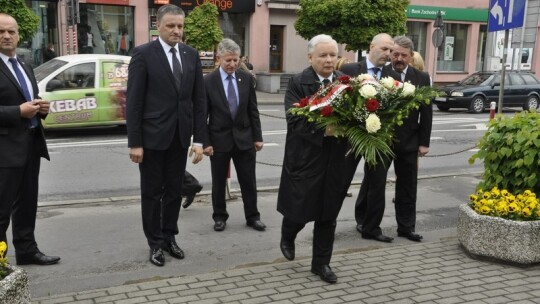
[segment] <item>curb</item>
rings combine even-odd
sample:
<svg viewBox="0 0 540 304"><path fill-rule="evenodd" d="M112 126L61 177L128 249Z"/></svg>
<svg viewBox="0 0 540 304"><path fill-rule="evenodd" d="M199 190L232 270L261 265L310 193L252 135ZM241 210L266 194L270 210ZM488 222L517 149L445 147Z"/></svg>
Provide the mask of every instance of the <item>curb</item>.
<svg viewBox="0 0 540 304"><path fill-rule="evenodd" d="M84 204L102 204L127 201L135 201L140 199L139 195L135 196L129 196L107 197L99 198L79 199L58 201L40 202L38 204L38 208L47 207L74 206ZM473 171L475 172L461 173L435 174L418 176L418 180L442 178L457 176L478 176L482 174L482 171ZM279 187L277 186L268 186L266 187L258 187L256 192L268 192L277 191ZM200 191L199 195L211 195L211 190ZM360 185L362 181L353 180L350 185ZM230 193L239 193L240 189L230 189ZM386 183L395 183L395 178L389 178Z"/></svg>

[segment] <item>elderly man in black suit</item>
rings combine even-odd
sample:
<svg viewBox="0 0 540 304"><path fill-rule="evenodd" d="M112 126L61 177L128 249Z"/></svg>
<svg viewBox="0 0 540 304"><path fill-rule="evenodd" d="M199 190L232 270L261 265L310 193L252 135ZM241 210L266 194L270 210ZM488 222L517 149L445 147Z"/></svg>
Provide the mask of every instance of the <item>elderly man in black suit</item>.
<svg viewBox="0 0 540 304"><path fill-rule="evenodd" d="M311 272L319 276L324 282L337 283L337 277L329 266L333 249L336 220L359 161L347 150L351 149L347 139L334 137L331 128L321 129L316 123L308 122L306 118L287 113L287 131L283 166L278 196L277 210L284 215L282 222L280 248L286 259L293 260L295 256L295 240L297 235L309 221L314 221L313 254L311 265ZM311 96L323 86L337 79L342 73L334 70L337 59L338 49L337 43L331 36L322 34L314 37L308 42L308 58L310 66L290 79L285 96L285 110L287 111L303 98Z"/></svg>
<svg viewBox="0 0 540 304"><path fill-rule="evenodd" d="M239 69L241 50L237 43L230 39L222 39L217 48L217 58L219 62L219 67L211 73L205 76L208 116L208 134L205 146L204 153L210 157L212 180L212 198L214 227L214 231L224 231L229 214L226 209L225 195L227 175L230 160L233 160L242 194L246 224L256 230L264 231L266 226L260 219L260 214L257 207L257 195L255 169L256 165L256 152L263 148L263 141L256 95L253 83L254 79L250 73Z"/></svg>
<svg viewBox="0 0 540 304"><path fill-rule="evenodd" d="M6 232L11 218L13 222L12 231L17 265L32 264L45 265L58 263L60 257L44 255L38 248L34 234L36 218L38 194L38 186L41 156L49 160L41 119L45 118L49 109L49 103L40 99L36 80L31 68L17 59L16 50L19 38L17 21L9 14L0 13L0 187L0 241L7 242Z"/></svg>
<svg viewBox="0 0 540 304"><path fill-rule="evenodd" d="M388 168L391 159L387 159L384 163L373 165L364 164L364 176L355 206L355 217L357 224L356 229L361 233L362 238L385 242L390 242L394 239L383 234L380 226L384 214L385 206L385 186ZM362 62L346 64L342 67L342 71L352 77L367 73L378 79L385 77L392 77L400 81L399 75L387 64L390 58L391 49L394 45L392 37L384 32L373 37L367 58ZM376 182L384 180L384 183Z"/></svg>
<svg viewBox="0 0 540 304"><path fill-rule="evenodd" d="M174 5L164 5L157 10L158 39L135 48L129 67L129 80L127 90L127 123L129 154L131 160L139 165L141 180L141 202L143 229L150 248L150 262L158 266L163 266L165 262L163 249L176 259L184 259L184 252L176 242L175 237L178 233L178 220L180 208L182 183L192 134L194 142L189 155L194 154L192 163L198 163L203 157L203 148L206 132L206 106L203 76L198 51L182 43L182 39L185 15L182 9Z"/></svg>
<svg viewBox="0 0 540 304"><path fill-rule="evenodd" d="M403 125L396 128L395 139L393 150L396 156L394 160L394 166L396 178L395 195L395 209L397 224L397 235L413 241L421 241L423 237L415 232L418 165L418 158L426 155L429 151L433 112L431 104L427 105L423 104L418 110L413 110L405 120ZM409 65L414 53L414 46L412 41L404 36L394 37L394 43L391 54L391 61L393 70L399 73L401 81L410 83L416 86L431 86L431 81L428 73L420 71Z"/></svg>

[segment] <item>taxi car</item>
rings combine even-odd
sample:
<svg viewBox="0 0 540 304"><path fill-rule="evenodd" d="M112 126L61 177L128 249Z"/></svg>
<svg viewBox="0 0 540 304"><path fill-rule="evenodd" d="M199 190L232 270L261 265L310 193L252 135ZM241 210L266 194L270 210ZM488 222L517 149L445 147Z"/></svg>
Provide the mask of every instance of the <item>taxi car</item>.
<svg viewBox="0 0 540 304"><path fill-rule="evenodd" d="M440 111L447 111L451 108L465 108L474 113L481 113L490 106L490 102L494 101L498 102L500 87L500 72L479 72L470 75L456 84L439 87L438 89L444 93L442 96L435 98L434 103ZM525 110L535 110L539 107L540 93L540 81L531 72L517 71L505 71L503 103L503 107L521 107Z"/></svg>
<svg viewBox="0 0 540 304"><path fill-rule="evenodd" d="M43 124L46 129L114 125L125 125L126 92L128 76L128 65L131 57L118 55L96 54L86 54L82 55L70 55L57 57L35 68L34 72L36 77L41 98L50 102L50 108L49 113Z"/></svg>

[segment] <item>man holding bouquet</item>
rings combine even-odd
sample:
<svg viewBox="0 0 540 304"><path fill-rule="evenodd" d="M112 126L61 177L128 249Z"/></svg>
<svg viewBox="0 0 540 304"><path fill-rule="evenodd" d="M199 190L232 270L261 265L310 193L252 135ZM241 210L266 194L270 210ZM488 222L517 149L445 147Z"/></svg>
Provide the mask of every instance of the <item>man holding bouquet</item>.
<svg viewBox="0 0 540 304"><path fill-rule="evenodd" d="M301 100L314 94L320 89L344 74L334 70L337 59L338 47L337 42L330 36L322 34L314 37L308 42L308 59L311 66L291 78L285 96L285 109L287 113L287 131L284 160L278 197L277 209L284 217L282 222L280 248L284 256L289 260L293 260L295 256L295 238L307 222L314 221L313 252L311 272L319 276L324 282L337 283L337 277L329 266L333 249L336 220L359 161L349 152L350 146L347 139L335 137L331 126L323 128L304 117L291 114L288 110Z"/></svg>
<svg viewBox="0 0 540 304"><path fill-rule="evenodd" d="M367 239L371 239L382 242L390 242L394 239L383 234L380 226L384 214L385 206L385 189L388 167L392 160L388 159L383 163L378 163L375 165L370 165L366 162L364 166L364 176L355 206L355 217L357 224L356 229L362 234L362 238ZM392 37L384 32L373 37L367 58L363 61L344 65L342 71L349 76L354 77L363 74L369 74L378 79L390 76L395 79L401 81L398 74L387 64L390 58L390 53L394 43Z"/></svg>

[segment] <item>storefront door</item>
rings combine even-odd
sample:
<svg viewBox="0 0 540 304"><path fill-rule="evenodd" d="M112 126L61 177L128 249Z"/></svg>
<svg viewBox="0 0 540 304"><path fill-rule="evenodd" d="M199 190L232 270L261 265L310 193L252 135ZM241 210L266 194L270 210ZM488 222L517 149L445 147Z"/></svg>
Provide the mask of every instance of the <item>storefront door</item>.
<svg viewBox="0 0 540 304"><path fill-rule="evenodd" d="M270 34L270 66L269 68L270 72L277 73L283 72L283 40L284 26L271 25Z"/></svg>

